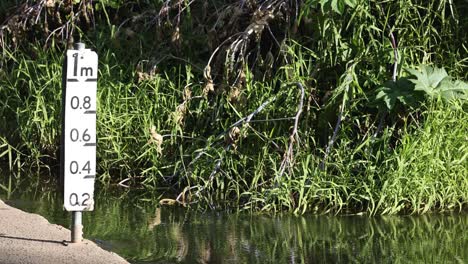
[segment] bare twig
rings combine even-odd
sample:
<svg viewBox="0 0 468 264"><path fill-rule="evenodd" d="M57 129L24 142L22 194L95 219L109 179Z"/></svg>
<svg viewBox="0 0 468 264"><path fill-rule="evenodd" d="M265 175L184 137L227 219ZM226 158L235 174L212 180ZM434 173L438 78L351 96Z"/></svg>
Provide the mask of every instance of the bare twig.
<svg viewBox="0 0 468 264"><path fill-rule="evenodd" d="M289 145L284 155L284 157L282 163L281 163L279 172L277 175L276 180L280 179L285 171L286 167L291 168L294 159L293 148L295 142L299 143L298 129L299 119L301 114L303 110L303 102L305 94L304 89L302 84L298 82L296 84L300 90L301 94L297 112L296 113L294 120L294 126L289 138Z"/></svg>
<svg viewBox="0 0 468 264"><path fill-rule="evenodd" d="M345 106L345 100L343 100L341 105L337 120L332 137L327 145L324 156L323 160L321 163L319 168L322 170L324 170L326 161L327 161L328 156L335 142L341 125L342 119L343 114Z"/></svg>
<svg viewBox="0 0 468 264"><path fill-rule="evenodd" d="M43 17L45 26L44 29L45 33L49 33L48 22L49 18L47 15L48 11L56 5L61 6L64 1L54 2L52 7L46 0L41 0L39 1L27 1L22 5L19 6L15 13L6 19L3 25L0 25L0 47L5 48L5 43L3 38L5 29L6 31L13 32L17 29L11 25L19 25L23 30L27 30L28 27L31 28L30 24L37 25L40 21L41 17ZM70 15L66 22L53 30L47 37L44 44L47 44L51 37L58 34L62 36L62 39L71 37L74 29L73 24L78 17L83 16L89 21L86 4L90 4L91 0L83 0L78 5L78 10L75 12L73 3L69 3L71 12L66 16ZM15 21L17 18L18 22L10 24L11 20ZM90 14L93 15L93 9L89 9Z"/></svg>
<svg viewBox="0 0 468 264"><path fill-rule="evenodd" d="M289 5L294 5L294 4L284 0L267 0L269 1L252 2L253 4L242 0L240 4L241 14L246 12L253 16L249 25L242 30L242 32L235 34L223 41L214 51L209 59L207 67L210 66L211 62L222 46L226 46L223 50L225 51L224 66L226 70L225 73L228 81L230 85L236 85L238 80L237 76L243 71L245 66L250 60L247 59L252 52L253 43L259 43L266 28L272 38L272 41L277 45L281 53L281 46L280 42L274 35L270 27L270 23L276 18L280 17L287 19L287 15L284 17L281 15L283 10L291 8ZM250 65L251 69L255 65L255 61ZM219 24L217 20L213 29ZM244 8L244 3L248 4L246 8ZM234 17L239 16L239 14L235 14ZM208 81L212 81L212 79L207 79Z"/></svg>
<svg viewBox="0 0 468 264"><path fill-rule="evenodd" d="M217 53L222 47L223 46L227 43L234 38L240 36L238 35L242 35L246 34L243 32L239 32L241 33L237 33L231 36L225 40L214 50L209 59L206 67L204 68L210 67L211 62Z"/></svg>
<svg viewBox="0 0 468 264"><path fill-rule="evenodd" d="M177 197L175 201L185 207L186 206L189 204L191 204L195 202L190 202L186 201L186 193L189 192L194 189L199 188L199 186L190 186L192 187L187 186Z"/></svg>
<svg viewBox="0 0 468 264"><path fill-rule="evenodd" d="M233 128L241 126L249 123L255 115L262 111L265 107L275 100L276 100L276 95L260 105L258 108L247 116L237 121L226 130L217 135L215 141L211 143L198 153L196 157L183 169L188 172L194 164L207 152L209 148L213 147L214 145L218 143L219 139L223 138L223 136L230 132ZM220 157L216 162L214 167L209 177L208 182L212 182L215 176L219 171L221 167L223 157ZM198 184L189 188L195 188L199 189L195 195L198 196L200 192L204 190L206 186L201 186ZM234 142L230 142L224 147L224 151L228 151ZM175 176L180 174L180 170L177 173L171 176L171 178L175 177ZM183 193L187 190L185 190L181 193Z"/></svg>
<svg viewBox="0 0 468 264"><path fill-rule="evenodd" d="M328 156L336 140L340 129L344 111L348 100L348 96L347 94L349 90L349 87L353 80L353 76L351 73L353 70L356 64L354 61L352 65L348 67L346 76L340 86L344 86L343 98L341 103L340 108L338 115L337 120L332 137L328 143L325 151L324 158L319 167L322 170L324 170L326 161L327 161Z"/></svg>
<svg viewBox="0 0 468 264"><path fill-rule="evenodd" d="M242 126L240 125L248 124L254 116L260 112L269 104L275 100L276 100L276 96L274 96L260 105L257 109L247 116L237 121L229 127L229 128L217 135L215 141L210 144L200 151L197 155L187 166L188 168L192 165L201 158L201 157L207 150L215 145L219 139L220 139L229 132L232 128Z"/></svg>
<svg viewBox="0 0 468 264"><path fill-rule="evenodd" d="M45 1L40 1L35 4L31 4L27 1L21 5L18 5L18 8L15 13L6 18L2 25L0 25L0 46L4 49L6 44L3 38L5 30L11 32L16 30L10 27L10 21L13 20L18 19L17 25L21 25L21 29L26 29L26 25L29 19L33 19L34 22L37 23L41 13L44 5L45 5ZM37 14L34 19L31 15L35 13Z"/></svg>
<svg viewBox="0 0 468 264"><path fill-rule="evenodd" d="M395 82L396 82L398 73L398 62L399 56L397 42L392 29L388 23L386 23L387 30L389 31L389 35L393 51L394 51L394 61L393 68L392 81ZM383 6L381 5L379 5L380 10L383 16L385 16L385 12Z"/></svg>
<svg viewBox="0 0 468 264"><path fill-rule="evenodd" d="M66 36L67 38L72 34L74 29L73 24L74 19L80 15L81 11L78 11L77 13L64 24L62 26L58 27L51 32L46 39L45 43L48 43L49 39L58 32L61 32L59 33L62 37ZM69 28L71 25L71 31ZM65 31L65 35L64 33Z"/></svg>
<svg viewBox="0 0 468 264"><path fill-rule="evenodd" d="M394 61L393 66L392 81L396 83L398 76L398 62L399 58L398 45L392 29L387 23L386 26L389 32L389 35L392 47L394 54ZM374 140L376 138L383 128L383 125L387 112L384 112L380 117L379 123L376 132L372 135L372 139L370 140ZM383 8L382 5L379 5L381 13L385 16L385 13Z"/></svg>
<svg viewBox="0 0 468 264"><path fill-rule="evenodd" d="M130 188L130 186L124 183L130 180L131 179L130 177L123 180L121 180L118 184L118 185L126 188Z"/></svg>
<svg viewBox="0 0 468 264"><path fill-rule="evenodd" d="M397 44L395 37L392 31L390 31L390 35L392 46L394 53L394 63L393 68L392 81L395 82L396 82L398 73L398 63L399 55L398 51Z"/></svg>

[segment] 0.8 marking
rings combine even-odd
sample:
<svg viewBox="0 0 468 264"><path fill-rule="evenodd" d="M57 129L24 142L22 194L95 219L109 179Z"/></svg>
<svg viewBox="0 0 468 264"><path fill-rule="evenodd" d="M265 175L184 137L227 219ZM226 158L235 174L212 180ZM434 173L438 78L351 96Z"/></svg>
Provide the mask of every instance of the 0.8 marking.
<svg viewBox="0 0 468 264"><path fill-rule="evenodd" d="M91 97L89 96L85 96L80 102L80 98L77 96L73 96L72 98L71 96L70 104L71 108L75 110L76 109L80 109L84 108L85 109L89 109L91 106Z"/></svg>

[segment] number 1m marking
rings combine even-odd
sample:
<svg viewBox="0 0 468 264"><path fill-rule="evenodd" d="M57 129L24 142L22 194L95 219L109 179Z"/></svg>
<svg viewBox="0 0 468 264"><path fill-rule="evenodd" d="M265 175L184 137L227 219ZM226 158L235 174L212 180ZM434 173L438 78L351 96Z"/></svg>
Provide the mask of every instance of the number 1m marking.
<svg viewBox="0 0 468 264"><path fill-rule="evenodd" d="M93 76L93 71L92 67L81 67L80 70L80 76ZM74 57L74 63L73 76L75 76L76 77L78 73L78 53L74 53L72 56Z"/></svg>

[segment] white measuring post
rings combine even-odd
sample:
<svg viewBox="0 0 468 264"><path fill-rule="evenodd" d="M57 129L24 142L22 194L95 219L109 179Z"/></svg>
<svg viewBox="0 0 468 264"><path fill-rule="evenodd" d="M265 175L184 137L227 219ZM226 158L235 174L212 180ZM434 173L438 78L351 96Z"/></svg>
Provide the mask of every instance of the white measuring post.
<svg viewBox="0 0 468 264"><path fill-rule="evenodd" d="M96 173L96 110L98 58L97 54L89 49L86 49L84 43L77 43L74 50L67 50L64 75L63 104L62 155L61 169L63 174L64 188L64 206L67 211L72 211L72 220L71 243L78 243L82 241L82 211L92 211L94 208L94 185Z"/></svg>

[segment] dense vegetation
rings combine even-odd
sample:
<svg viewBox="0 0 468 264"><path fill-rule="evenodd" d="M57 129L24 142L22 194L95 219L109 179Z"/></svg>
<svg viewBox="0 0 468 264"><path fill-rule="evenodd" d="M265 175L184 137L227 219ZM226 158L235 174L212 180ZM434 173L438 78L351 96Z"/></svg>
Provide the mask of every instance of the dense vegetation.
<svg viewBox="0 0 468 264"><path fill-rule="evenodd" d="M246 210L309 212L366 212L371 214L418 213L430 211L464 210L468 203L468 114L467 110L468 84L464 82L468 77L468 3L439 0L360 1L356 0L173 1L147 0L121 1L10 1L0 4L0 129L0 158L15 180L24 170L57 171L61 121L61 68L64 51L78 39L99 53L98 120L98 165L99 181L106 186L115 183L147 197L157 193L162 202L213 209L240 208Z"/></svg>

